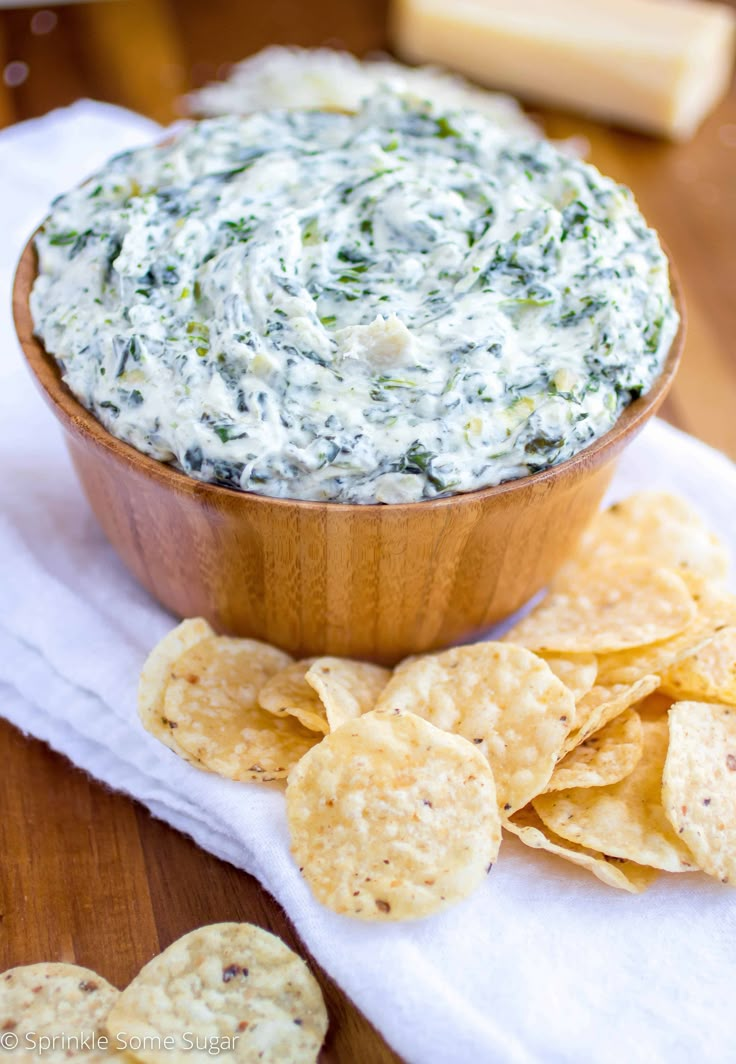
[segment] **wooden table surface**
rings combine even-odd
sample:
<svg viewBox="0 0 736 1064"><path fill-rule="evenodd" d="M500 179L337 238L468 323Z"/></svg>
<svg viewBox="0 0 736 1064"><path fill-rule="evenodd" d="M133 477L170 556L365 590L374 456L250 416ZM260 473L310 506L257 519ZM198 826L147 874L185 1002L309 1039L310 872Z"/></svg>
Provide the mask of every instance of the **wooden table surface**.
<svg viewBox="0 0 736 1064"><path fill-rule="evenodd" d="M185 931L208 922L244 919L263 925L305 954L283 912L252 878L213 858L129 800L104 789L40 743L25 738L2 721L0 741L0 968L54 958L92 966L121 987L154 954ZM221 0L111 0L102 3L43 8L19 8L0 13L0 126L34 116L84 95L116 102L166 122L181 114L176 102L181 93L224 74L229 64L271 43L344 46L360 54L387 47L384 0L270 0L266 3L233 3ZM689 311L689 331L684 363L663 414L667 419L736 458L736 95L733 91L689 145L673 146L562 115L542 115L546 129L552 136L584 135L590 143L590 157L601 169L632 187L647 218L661 233L682 275ZM377 1064L398 1059L334 984L315 967L327 997L331 1023L323 1060Z"/></svg>

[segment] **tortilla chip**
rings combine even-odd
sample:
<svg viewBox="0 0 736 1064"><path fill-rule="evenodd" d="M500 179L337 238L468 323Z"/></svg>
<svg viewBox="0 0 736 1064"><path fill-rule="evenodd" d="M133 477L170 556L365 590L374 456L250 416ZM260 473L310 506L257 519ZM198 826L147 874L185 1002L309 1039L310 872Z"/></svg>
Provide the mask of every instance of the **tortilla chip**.
<svg viewBox="0 0 736 1064"><path fill-rule="evenodd" d="M260 690L259 703L262 708L279 717L293 716L305 727L313 731L325 734L330 730L324 704L319 695L306 679L308 672L317 659L311 658L291 663L271 677Z"/></svg>
<svg viewBox="0 0 736 1064"><path fill-rule="evenodd" d="M689 848L698 864L706 873L736 886L736 706L697 702L681 702L673 705L669 712L669 747L664 768L662 798L666 813L676 833Z"/></svg>
<svg viewBox="0 0 736 1064"><path fill-rule="evenodd" d="M306 675L306 681L319 695L324 706L330 730L334 730L341 725L374 709L381 693L391 677L391 671L377 665L352 660L333 657L323 657L315 660Z"/></svg>
<svg viewBox="0 0 736 1064"><path fill-rule="evenodd" d="M267 781L282 778L320 738L316 733L305 728L293 717L277 717L259 707L258 696L267 680L291 662L289 657L271 646L253 640L217 637L204 640L184 653L174 664L164 700L165 717L176 725L177 743L208 770L232 779Z"/></svg>
<svg viewBox="0 0 736 1064"><path fill-rule="evenodd" d="M568 655L540 654L553 672L568 688L572 693L577 704L593 687L596 681L598 667L596 657L592 654Z"/></svg>
<svg viewBox="0 0 736 1064"><path fill-rule="evenodd" d="M329 1023L320 987L302 959L275 936L249 923L222 923L199 928L180 938L148 963L122 993L107 1019L107 1029L119 1045L135 1045L135 1058L146 1064L183 1064L212 1059L273 1064L315 1064ZM197 1047L215 1045L216 1055Z"/></svg>
<svg viewBox="0 0 736 1064"><path fill-rule="evenodd" d="M692 871L698 867L690 851L673 829L665 813L661 800L662 776L668 744L667 720L661 719L656 721L643 721L643 750L641 758L633 772L620 782L605 787L578 788L541 795L533 801L534 808L548 828L570 841L607 855L672 872Z"/></svg>
<svg viewBox="0 0 736 1064"><path fill-rule="evenodd" d="M165 636L153 649L146 660L140 677L138 691L138 714L145 729L166 746L186 760L195 761L176 743L175 728L164 714L164 697L174 663L184 652L203 640L215 636L214 631L204 619L194 618L185 620Z"/></svg>
<svg viewBox="0 0 736 1064"><path fill-rule="evenodd" d="M736 626L727 626L714 634L710 642L669 669L662 678L660 690L678 700L691 699L697 701L712 701L736 705Z"/></svg>
<svg viewBox="0 0 736 1064"><path fill-rule="evenodd" d="M683 580L687 585L695 603L697 612L694 621L685 629L674 637L646 646L598 656L598 682L604 684L632 683L646 675L661 674L707 645L717 632L727 625L736 625L736 597L717 585L703 581L692 574L683 573Z"/></svg>
<svg viewBox="0 0 736 1064"><path fill-rule="evenodd" d="M485 757L464 739L441 730L411 712L375 710L339 727L304 757L291 774L287 788L287 809L293 855L317 899L330 909L364 919L382 921L417 918L431 914L469 895L483 880L499 849L501 832L493 778Z"/></svg>
<svg viewBox="0 0 736 1064"><path fill-rule="evenodd" d="M500 807L508 813L523 807L535 795L544 789L552 773L564 741L575 720L575 706L571 693L543 660L524 648L505 643L487 642L463 646L417 660L397 671L379 699L377 708L382 710L399 709L418 714L444 730L457 733L471 742L487 757L493 771Z"/></svg>
<svg viewBox="0 0 736 1064"><path fill-rule="evenodd" d="M121 993L103 978L89 969L66 963L39 963L11 969L0 974L0 1032L18 1041L12 1045L0 1039L0 1059L7 1059L8 1064L30 1064L41 1061L57 1064L71 1060L91 1064L107 1063L115 1057L114 1048L105 1044L105 1019ZM70 1039L66 1046L59 1045L41 1049L39 1039ZM74 1049L75 1040L79 1040L79 1049ZM89 1048L85 1048L82 1039L86 1039Z"/></svg>
<svg viewBox="0 0 736 1064"><path fill-rule="evenodd" d="M596 787L618 782L631 773L641 757L643 746L641 719L635 710L627 709L599 730L592 734L558 762L545 791L562 790L580 787Z"/></svg>
<svg viewBox="0 0 736 1064"><path fill-rule="evenodd" d="M557 835L546 826L532 808L527 807L503 822L503 826L518 837L524 845L553 854L590 872L606 885L632 893L640 893L647 889L658 875L656 870L628 861L618 860L568 841Z"/></svg>
<svg viewBox="0 0 736 1064"><path fill-rule="evenodd" d="M659 676L646 676L632 684L623 684L608 686L597 685L576 705L577 725L567 738L562 748L562 755L566 754L578 747L607 724L615 719L629 707L637 704L656 690L659 683Z"/></svg>
<svg viewBox="0 0 736 1064"><path fill-rule="evenodd" d="M603 568L585 574L585 580L551 592L533 612L519 622L504 638L543 653L602 653L638 647L674 636L689 626L696 616L696 607L686 585L676 573L640 560L611 562Z"/></svg>
<svg viewBox="0 0 736 1064"><path fill-rule="evenodd" d="M594 569L611 559L643 557L660 566L673 569L682 574L697 573L709 579L720 581L726 578L729 566L728 551L706 526L696 511L682 498L663 491L641 491L605 510L596 517L581 540L572 563L561 575L560 580L569 580L576 569Z"/></svg>

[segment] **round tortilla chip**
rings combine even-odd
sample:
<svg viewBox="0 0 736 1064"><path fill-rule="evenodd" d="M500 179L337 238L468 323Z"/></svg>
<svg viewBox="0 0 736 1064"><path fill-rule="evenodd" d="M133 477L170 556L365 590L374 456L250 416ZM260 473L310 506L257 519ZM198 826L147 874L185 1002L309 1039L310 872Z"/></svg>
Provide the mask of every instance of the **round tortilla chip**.
<svg viewBox="0 0 736 1064"><path fill-rule="evenodd" d="M418 659L397 671L379 699L377 709L388 710L397 708L417 714L444 730L462 735L487 757L493 771L500 808L509 813L519 809L545 788L560 754L561 747L576 717L573 695L543 660L524 648L497 642L485 642L454 648L442 653Z"/></svg>
<svg viewBox="0 0 736 1064"><path fill-rule="evenodd" d="M576 703L586 695L593 687L596 681L598 665L595 655L591 654L570 655L566 656L551 654L540 654L552 671L565 685L572 693Z"/></svg>
<svg viewBox="0 0 736 1064"><path fill-rule="evenodd" d="M690 591L697 610L696 618L685 630L669 639L646 646L598 656L598 683L605 684L631 683L648 674L662 674L685 658L689 657L703 647L724 627L736 624L736 597L715 584L683 571L682 578Z"/></svg>
<svg viewBox="0 0 736 1064"><path fill-rule="evenodd" d="M441 730L410 712L375 710L339 727L306 755L290 775L287 790L287 809L293 855L317 899L331 910L369 920L398 920L427 916L469 895L479 885L497 855L501 834L493 777L485 757L463 739Z"/></svg>
<svg viewBox="0 0 736 1064"><path fill-rule="evenodd" d="M669 747L663 773L662 799L666 813L676 833L690 849L702 870L726 883L736 885L736 706L697 702L678 702L669 709Z"/></svg>
<svg viewBox="0 0 736 1064"><path fill-rule="evenodd" d="M662 674L679 661L695 652L710 641L711 634L707 632L697 623L670 639L643 647L600 655L598 659L599 668L598 681L601 685L613 688L620 686L632 685L648 675Z"/></svg>
<svg viewBox="0 0 736 1064"><path fill-rule="evenodd" d="M180 938L148 963L120 996L108 1017L107 1029L115 1040L133 1047L136 1059L146 1064L199 1064L208 1060L259 1062L266 1064L304 1064L315 1062L329 1023L320 987L304 961L275 936L249 923L223 923L202 927ZM219 1050L215 1055L200 1047L208 1042ZM164 1038L169 1039L171 1048L163 1047ZM143 1039L146 1048L137 1048ZM199 1048L190 1048L195 1039Z"/></svg>
<svg viewBox="0 0 736 1064"><path fill-rule="evenodd" d="M553 854L590 872L606 885L632 893L640 893L647 889L657 877L657 871L630 861L622 861L572 843L555 834L546 826L532 808L527 807L502 824L505 828L517 836L524 845Z"/></svg>
<svg viewBox="0 0 736 1064"><path fill-rule="evenodd" d="M708 529L696 511L683 498L661 491L652 490L639 492L605 510L596 517L581 540L572 563L561 573L561 580L573 579L575 569L593 569L613 558L645 557L657 565L673 569L683 574L696 573L713 580L724 580L729 568L728 552L713 533Z"/></svg>
<svg viewBox="0 0 736 1064"><path fill-rule="evenodd" d="M630 707L639 703L656 691L659 683L659 677L655 675L642 677L634 683L605 686L596 685L576 706L577 725L564 742L562 749L563 756L568 754L609 723L614 720Z"/></svg>
<svg viewBox="0 0 736 1064"><path fill-rule="evenodd" d="M324 704L319 695L306 679L307 673L317 659L311 658L289 664L267 680L259 694L259 703L262 708L277 716L294 716L304 727L325 735L330 729Z"/></svg>
<svg viewBox="0 0 736 1064"><path fill-rule="evenodd" d="M603 786L622 780L633 771L641 757L643 745L641 720L637 712L629 708L587 738L560 761L546 787L546 792L573 788Z"/></svg>
<svg viewBox="0 0 736 1064"><path fill-rule="evenodd" d="M694 653L673 666L663 675L660 687L663 692L678 700L713 701L736 705L736 626L727 626L714 634L710 641Z"/></svg>
<svg viewBox="0 0 736 1064"><path fill-rule="evenodd" d="M71 1060L92 1064L109 1060L115 1056L114 1044L106 1046L105 1019L120 995L119 991L96 973L86 968L66 963L40 963L10 969L0 975L0 1031L18 1039L17 1048L4 1043L0 1044L0 1058L4 1049L11 1064L29 1064L40 1060L58 1064ZM40 1037L72 1039L64 1046L37 1049ZM86 1049L82 1042L83 1037L92 1045Z"/></svg>
<svg viewBox="0 0 736 1064"><path fill-rule="evenodd" d="M392 675L390 670L373 664L333 657L323 657L316 660L306 675L306 682L318 693L325 708L330 731L350 721L373 709Z"/></svg>
<svg viewBox="0 0 736 1064"><path fill-rule="evenodd" d="M289 656L266 644L251 640L225 637L213 637L202 641L184 653L174 664L164 698L164 714L176 727L177 743L206 769L230 779L267 781L282 778L319 739L317 734L305 728L292 717L278 718L260 707L257 696L267 680L290 663Z"/></svg>
<svg viewBox="0 0 736 1064"><path fill-rule="evenodd" d="M652 721L642 721L643 747L642 755L634 771L620 782L603 787L577 788L540 795L533 802L534 809L548 828L568 840L606 855L673 872L693 871L698 867L692 853L674 831L665 813L661 800L662 776L668 744L667 720L661 719Z"/></svg>
<svg viewBox="0 0 736 1064"><path fill-rule="evenodd" d="M637 647L668 638L684 630L696 617L696 607L684 581L675 572L655 567L648 561L616 561L585 574L585 579L551 591L538 607L505 636L507 640L544 653L609 652Z"/></svg>
<svg viewBox="0 0 736 1064"><path fill-rule="evenodd" d="M175 727L164 715L164 697L174 663L184 652L205 639L213 637L215 633L206 620L199 618L191 618L183 621L160 641L150 653L142 669L138 689L138 712L140 720L147 731L183 759L194 761L176 742Z"/></svg>

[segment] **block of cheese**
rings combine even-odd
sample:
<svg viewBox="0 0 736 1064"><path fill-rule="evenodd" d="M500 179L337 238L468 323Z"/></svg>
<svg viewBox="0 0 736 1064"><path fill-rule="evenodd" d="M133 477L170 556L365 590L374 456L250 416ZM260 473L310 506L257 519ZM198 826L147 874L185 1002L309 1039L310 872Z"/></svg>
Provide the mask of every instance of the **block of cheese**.
<svg viewBox="0 0 736 1064"><path fill-rule="evenodd" d="M736 42L736 14L732 8L705 0L393 0L391 33L397 53L411 62L436 62L465 74L482 83L510 91L529 101L588 113L603 119L681 141L691 136L728 87Z"/></svg>

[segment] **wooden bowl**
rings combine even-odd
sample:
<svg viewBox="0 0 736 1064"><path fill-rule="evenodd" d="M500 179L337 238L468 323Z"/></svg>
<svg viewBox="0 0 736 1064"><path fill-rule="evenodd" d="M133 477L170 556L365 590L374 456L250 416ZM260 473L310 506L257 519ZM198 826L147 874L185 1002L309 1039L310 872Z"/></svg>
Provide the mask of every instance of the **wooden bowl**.
<svg viewBox="0 0 736 1064"><path fill-rule="evenodd" d="M673 277L673 290L683 320L662 372L649 393L631 404L607 434L566 462L542 472L492 488L414 504L360 505L276 499L199 482L114 438L74 397L61 378L58 366L34 335L28 297L37 271L35 250L29 241L18 265L13 292L13 309L18 338L37 384L63 427L68 449L88 500L104 532L132 573L159 602L177 616L203 616L220 631L266 640L297 656L322 654L349 655L391 664L409 654L443 647L507 616L543 587L569 555L596 510L613 473L616 458L661 405L676 372L684 340L684 317L679 285Z"/></svg>

